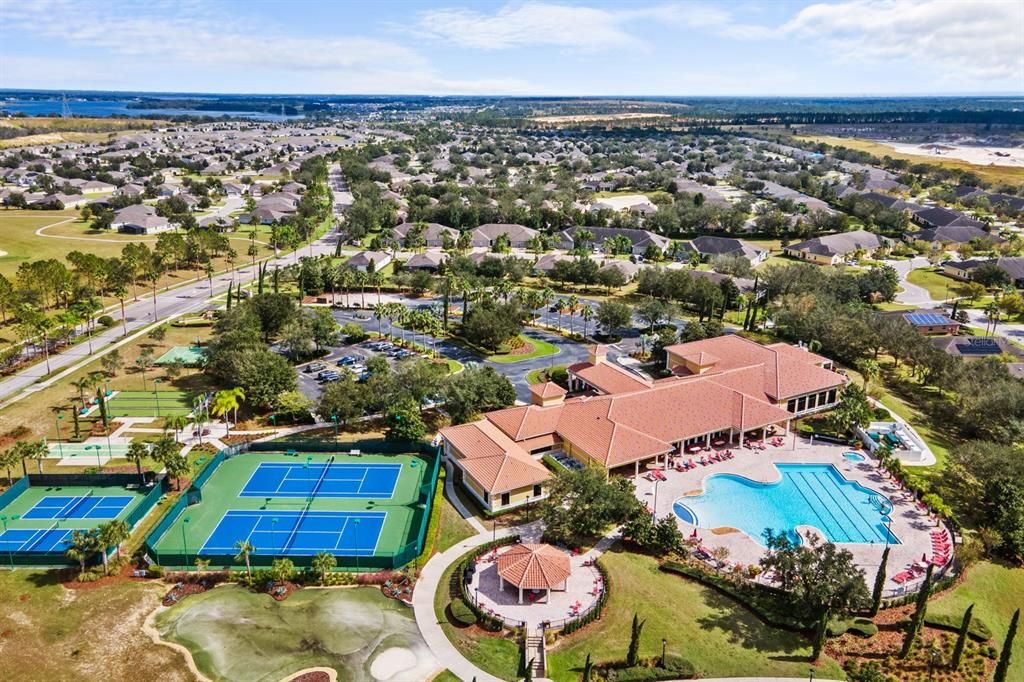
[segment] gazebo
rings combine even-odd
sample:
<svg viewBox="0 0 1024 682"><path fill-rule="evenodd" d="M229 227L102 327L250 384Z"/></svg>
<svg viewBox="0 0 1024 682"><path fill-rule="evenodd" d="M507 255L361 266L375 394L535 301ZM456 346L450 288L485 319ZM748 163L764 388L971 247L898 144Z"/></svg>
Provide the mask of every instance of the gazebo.
<svg viewBox="0 0 1024 682"><path fill-rule="evenodd" d="M496 561L500 587L504 591L506 581L519 589L519 603L523 604L523 590L545 590L545 601L549 600L551 591L566 590L566 580L571 576L570 558L566 553L550 545L544 544L518 544L499 555Z"/></svg>

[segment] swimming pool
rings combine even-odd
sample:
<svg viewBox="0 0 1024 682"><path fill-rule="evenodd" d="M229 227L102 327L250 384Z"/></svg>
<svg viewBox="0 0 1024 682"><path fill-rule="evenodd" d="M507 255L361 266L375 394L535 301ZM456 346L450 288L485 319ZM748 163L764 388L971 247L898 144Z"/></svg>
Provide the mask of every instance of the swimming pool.
<svg viewBox="0 0 1024 682"><path fill-rule="evenodd" d="M681 498L674 503L673 510L680 519L703 528L731 527L743 531L763 545L765 529L794 532L797 526L812 526L821 531L828 541L836 543L885 543L887 534L890 544L899 544L899 540L886 529L881 511L891 506L883 496L855 482L845 479L835 467L829 464L776 464L782 476L780 481L766 484L733 474L715 474L704 480L705 491L702 495Z"/></svg>

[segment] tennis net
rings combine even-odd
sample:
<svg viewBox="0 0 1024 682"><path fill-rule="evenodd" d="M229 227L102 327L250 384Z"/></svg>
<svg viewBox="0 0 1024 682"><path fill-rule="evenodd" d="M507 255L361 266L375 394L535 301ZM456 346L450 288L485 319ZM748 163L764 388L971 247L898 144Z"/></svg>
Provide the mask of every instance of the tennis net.
<svg viewBox="0 0 1024 682"><path fill-rule="evenodd" d="M282 548L281 553L286 554L292 545L301 525L311 506L317 493L326 477L331 465L335 460L335 456L333 454L325 464L322 472L316 483L310 492L310 495L306 504L300 513L292 530Z"/></svg>

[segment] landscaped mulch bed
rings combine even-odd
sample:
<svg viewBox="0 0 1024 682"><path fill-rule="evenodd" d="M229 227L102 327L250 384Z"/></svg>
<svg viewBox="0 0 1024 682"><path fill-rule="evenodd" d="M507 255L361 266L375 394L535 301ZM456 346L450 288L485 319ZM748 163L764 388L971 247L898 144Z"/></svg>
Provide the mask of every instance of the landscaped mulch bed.
<svg viewBox="0 0 1024 682"><path fill-rule="evenodd" d="M273 583L266 591L272 598L278 601L282 601L299 589L299 586L289 581L285 581L278 583Z"/></svg>
<svg viewBox="0 0 1024 682"><path fill-rule="evenodd" d="M291 679L289 682L330 682L331 678L329 674L323 671L311 671L298 676Z"/></svg>
<svg viewBox="0 0 1024 682"><path fill-rule="evenodd" d="M77 580L79 571L77 567L58 570L62 586L68 589L77 590L87 590L96 589L127 581L145 581L146 577L136 577L131 574L137 568L128 563L119 571L94 581L87 581L81 582Z"/></svg>

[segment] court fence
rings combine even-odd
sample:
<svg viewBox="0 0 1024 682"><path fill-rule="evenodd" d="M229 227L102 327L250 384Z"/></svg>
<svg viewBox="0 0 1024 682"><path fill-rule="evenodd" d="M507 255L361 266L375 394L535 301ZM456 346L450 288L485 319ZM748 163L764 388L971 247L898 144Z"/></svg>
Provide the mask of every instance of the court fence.
<svg viewBox="0 0 1024 682"><path fill-rule="evenodd" d="M140 488L138 474L30 474L22 478L0 496L0 511L31 487L122 487L128 490ZM0 553L0 565L6 564L12 567L58 567L74 565L78 562L69 559L63 551L20 551ZM162 474L153 479L151 488L137 505L123 519L132 529L155 507L166 491L167 479ZM88 562L91 566L100 563L101 559L98 553ZM112 548L107 548L108 555Z"/></svg>
<svg viewBox="0 0 1024 682"><path fill-rule="evenodd" d="M344 450L339 451L333 443L297 440L241 443L221 450L200 474L192 485L166 513L146 539L145 549L151 562L167 568L191 568L199 551L158 551L157 545L188 507L202 500L201 485L206 483L216 470L225 460L249 452L315 452L347 454ZM414 504L407 536L414 538L393 552L376 551L371 557L340 553L334 554L339 570L358 572L398 569L418 559L424 547L442 459L436 449L423 444L389 443L390 454L408 453L415 448L430 463ZM239 567L242 563L232 554L203 554L202 558L210 561L210 567ZM276 557L272 555L251 554L248 559L253 568L270 567ZM297 568L311 568L313 556L288 556ZM383 448L374 448L373 454L379 454Z"/></svg>

